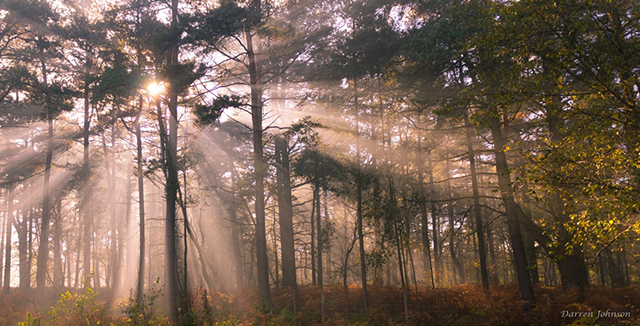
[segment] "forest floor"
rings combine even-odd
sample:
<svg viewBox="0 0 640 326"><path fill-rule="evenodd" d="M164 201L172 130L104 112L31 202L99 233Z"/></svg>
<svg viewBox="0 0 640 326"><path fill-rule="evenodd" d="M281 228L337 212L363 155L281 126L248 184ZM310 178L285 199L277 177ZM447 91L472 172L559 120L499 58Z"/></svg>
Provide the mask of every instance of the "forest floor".
<svg viewBox="0 0 640 326"><path fill-rule="evenodd" d="M361 287L351 286L347 294L342 287L325 287L324 323L321 322L321 292L318 287L300 286L295 308L293 302L293 293L287 289L272 289L273 309L268 313L257 308L258 293L249 289L231 294L208 293L206 306L203 291L196 293L191 304L190 325L330 325L335 326L350 325L521 325L527 319L531 325L640 325L640 287L608 288L592 285L582 296L576 291L563 292L560 288L536 287L536 306L532 312L524 315L516 285L492 286L487 295L479 285L467 284L440 289L420 288L409 291L406 317L402 289L395 287L369 286L368 313L364 313ZM54 325L170 325L159 310L161 298L151 293L146 306L132 308L131 301L121 299L113 303L110 308L105 309L106 289L101 291L85 291L71 292L51 290L44 294L14 292L0 298L0 325L15 325L26 320L27 311L40 318L40 326Z"/></svg>

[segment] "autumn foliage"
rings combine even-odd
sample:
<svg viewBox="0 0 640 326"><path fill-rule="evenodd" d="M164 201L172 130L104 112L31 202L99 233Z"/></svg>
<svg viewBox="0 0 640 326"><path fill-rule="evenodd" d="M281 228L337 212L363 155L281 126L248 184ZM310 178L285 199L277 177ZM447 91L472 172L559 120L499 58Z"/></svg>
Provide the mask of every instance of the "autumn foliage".
<svg viewBox="0 0 640 326"><path fill-rule="evenodd" d="M325 287L325 324L337 326L342 325L521 325L525 319L533 325L615 325L638 324L636 320L640 313L640 290L636 287L611 288L592 286L581 296L577 290L565 292L560 288L535 287L537 307L525 317L516 284L491 287L487 295L479 285L466 284L437 290L419 287L417 293L414 287L409 290L408 321L405 321L402 289L396 287L376 286L370 288L370 301L368 314L363 313L362 294L361 287L351 286L347 295L342 287ZM212 325L321 325L320 288L311 286L303 286L299 289L297 305L294 309L292 292L288 289L272 289L274 309L270 312L261 311L254 305L259 295L254 291L243 291L230 295L219 293L208 297L211 301ZM562 310L573 311L606 311L631 312L631 318L574 318L562 317ZM195 310L200 310L203 304L201 297L194 304Z"/></svg>
<svg viewBox="0 0 640 326"><path fill-rule="evenodd" d="M516 284L491 287L487 295L479 285L465 284L435 290L423 287L409 289L408 317L405 321L403 293L399 287L373 286L369 289L370 300L368 313L363 312L362 289L354 285L349 287L348 293L338 286L325 288L325 319L321 318L320 288L312 286L301 286L296 297L298 302L294 307L293 292L289 289L272 289L274 308L270 311L261 311L256 303L259 297L256 289L244 289L231 294L207 292L205 304L205 290L194 291L190 305L191 309L189 325L330 325L335 326L352 325L520 325L527 319L531 325L639 325L640 308L640 289L636 287L607 288L600 286L590 286L582 296L577 290L564 292L561 288L536 287L536 307L529 315L523 313ZM4 297L0 303L0 325L15 325L26 320L27 313L39 318L41 325L59 325L62 320L65 325L92 325L91 320L101 320L100 324L113 325L142 325L130 316L130 309L123 302L107 308L100 293L81 291L75 293L65 292L61 297L50 293L40 297L17 292ZM562 317L562 311L581 312L607 311L630 312L631 318ZM161 309L158 309L150 320L164 321Z"/></svg>

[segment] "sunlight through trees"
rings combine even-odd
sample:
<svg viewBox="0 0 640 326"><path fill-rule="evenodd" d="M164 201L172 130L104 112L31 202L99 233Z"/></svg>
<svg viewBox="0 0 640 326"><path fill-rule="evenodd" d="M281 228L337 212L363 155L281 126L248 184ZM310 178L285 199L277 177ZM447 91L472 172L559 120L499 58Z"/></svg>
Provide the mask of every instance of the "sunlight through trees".
<svg viewBox="0 0 640 326"><path fill-rule="evenodd" d="M529 1L259 0L116 0L104 1L0 0L0 277L4 306L0 304L0 323L21 324L207 325L248 324L307 325L326 323L433 325L452 323L563 324L575 321L581 312L612 312L593 319L613 324L633 320L640 312L639 214L640 174L640 7L637 1Z"/></svg>

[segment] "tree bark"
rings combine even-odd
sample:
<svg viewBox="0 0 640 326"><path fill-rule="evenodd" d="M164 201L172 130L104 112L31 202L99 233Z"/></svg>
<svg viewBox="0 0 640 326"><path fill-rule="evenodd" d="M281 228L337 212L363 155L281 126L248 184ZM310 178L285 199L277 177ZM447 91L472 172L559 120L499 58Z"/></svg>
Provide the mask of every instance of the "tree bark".
<svg viewBox="0 0 640 326"><path fill-rule="evenodd" d="M267 253L264 188L264 179L266 172L266 166L263 155L263 128L262 124L263 114L262 92L263 90L259 80L259 66L258 57L254 51L251 29L247 28L246 33L247 52L251 94L252 133L254 156L255 195L256 237L257 271L259 292L262 299L262 306L265 308L271 307L271 298L269 280L269 266ZM253 0L252 5L253 9L260 12L260 0Z"/></svg>
<svg viewBox="0 0 640 326"><path fill-rule="evenodd" d="M533 289L527 268L526 255L519 223L518 218L518 209L516 204L514 198L505 150L506 143L502 133L502 125L497 116L497 110L494 109L486 116L489 121L494 145L496 168L496 173L498 178L501 194L505 207L507 224L509 231L509 237L513 252L515 266L521 298L524 302L524 308L525 312L531 311L535 303L535 298L533 293Z"/></svg>
<svg viewBox="0 0 640 326"><path fill-rule="evenodd" d="M447 205L447 210L449 221L449 249L452 261L453 267L453 275L454 279L453 283L465 283L465 272L462 263L458 257L456 253L455 240L455 214L453 206L453 201L450 201ZM448 180L445 185L447 194L450 198L454 198L454 194L452 193L451 186ZM448 161L445 168L446 170L447 179L451 178L450 177L450 169Z"/></svg>
<svg viewBox="0 0 640 326"><path fill-rule="evenodd" d="M49 252L49 227L51 212L51 204L50 183L53 149L53 119L51 115L48 118L48 142L45 166L45 170L43 192L43 205L41 229L37 263L37 272L36 277L37 289L41 294L44 290L47 270L47 264Z"/></svg>
<svg viewBox="0 0 640 326"><path fill-rule="evenodd" d="M14 196L14 184L12 180L8 189L6 198L7 202L6 225L5 253L4 278L3 285L2 294L5 295L9 294L11 285L10 283L11 269L11 262L12 240L11 232L14 218L13 206Z"/></svg>
<svg viewBox="0 0 640 326"><path fill-rule="evenodd" d="M0 238L0 287L3 283L4 277L3 278L4 267L3 263L5 259L4 254L6 247L5 249L6 227L6 219L8 219L8 209L3 213L5 214L0 213L0 215L4 216L4 220L0 220L0 221L5 223L0 223L1 225L2 231L2 235ZM4 201L5 207L8 203L7 198L8 193L8 189L5 189L4 194Z"/></svg>
<svg viewBox="0 0 640 326"><path fill-rule="evenodd" d="M468 114L465 110L464 117L466 128L466 137L470 168L474 201L474 207L476 230L476 234L478 242L478 246L480 266L481 280L483 288L487 291L489 290L489 284L487 268L486 253L487 253L486 249L482 216L482 212L481 208L479 195L477 175L475 161L475 154L472 141L472 127L469 120Z"/></svg>
<svg viewBox="0 0 640 326"><path fill-rule="evenodd" d="M435 201L431 201L430 207L432 224L433 244L434 268L434 281L437 286L440 280L442 270L441 263L442 251L442 247L439 243L438 237L439 227ZM434 168L432 163L430 163L429 176L429 181L432 186L434 183L433 170ZM431 191L431 196L432 200L435 199L435 195L436 193L433 187Z"/></svg>
<svg viewBox="0 0 640 326"><path fill-rule="evenodd" d="M22 220L18 224L17 230L19 242L18 251L19 249L19 267L20 279L19 284L21 291L27 291L30 287L30 282L31 274L30 267L28 264L28 232L30 231L28 228L28 219L32 217L30 216L31 212L26 213L25 210L26 210L23 206L22 213Z"/></svg>
<svg viewBox="0 0 640 326"><path fill-rule="evenodd" d="M57 206L57 213L54 221L53 228L54 226L53 235L53 255L54 259L53 280L53 287L57 289L61 288L63 286L62 253L61 243L62 241L62 228L63 224L62 211L62 196L56 196Z"/></svg>
<svg viewBox="0 0 640 326"><path fill-rule="evenodd" d="M356 209L357 221L357 227L359 247L360 256L361 278L362 282L363 298L364 310L368 312L368 302L366 266L366 261L364 243L363 227L362 198L362 184L360 154L360 146L359 113L357 78L354 76L354 102L356 118L356 161L357 165L356 178L356 197L357 205Z"/></svg>
<svg viewBox="0 0 640 326"><path fill-rule="evenodd" d="M323 288L323 257L322 252L323 248L322 229L322 219L320 207L320 186L317 184L315 190L316 194L315 196L316 200L315 204L316 206L316 212L317 242L317 285L321 288Z"/></svg>
<svg viewBox="0 0 640 326"><path fill-rule="evenodd" d="M228 210L230 218L232 235L232 243L235 266L236 278L236 288L241 289L244 285L244 265L240 245L240 236L238 228L237 214L236 203L237 200L235 191L234 191L231 203L229 206ZM235 177L233 180L233 188L235 188Z"/></svg>
<svg viewBox="0 0 640 326"><path fill-rule="evenodd" d="M140 118L142 114L142 96L139 97L139 112L134 123L135 127L136 141L137 156L136 177L137 175L139 214L139 252L136 293L136 301L139 305L142 304L144 289L145 259L146 240L145 219L145 206L144 179L142 157L142 141L140 123Z"/></svg>
<svg viewBox="0 0 640 326"><path fill-rule="evenodd" d="M282 257L282 278L284 287L289 287L295 291L297 290L294 241L293 217L290 172L289 151L287 141L283 136L276 138L276 154L278 173L278 188L279 192L278 197L279 222Z"/></svg>
<svg viewBox="0 0 640 326"><path fill-rule="evenodd" d="M169 319L172 323L177 325L179 320L180 314L178 307L183 298L179 298L178 283L178 260L176 230L176 210L177 192L179 187L177 161L178 118L177 114L178 98L177 89L170 87L168 95L169 125L169 131L166 143L166 177L165 192L166 204L165 227L165 279L168 308L167 313ZM167 58L167 66L174 66L178 64L178 44L172 44L169 50ZM171 0L171 24L172 28L177 28L178 0Z"/></svg>
<svg viewBox="0 0 640 326"><path fill-rule="evenodd" d="M491 271L490 276L491 284L495 285L499 285L498 270L498 266L497 257L495 251L494 242L494 238L492 226L489 223L487 226L487 239L489 251L489 255L491 260Z"/></svg>
<svg viewBox="0 0 640 326"><path fill-rule="evenodd" d="M82 176L84 179L84 186L85 184L80 206L84 223L83 238L84 238L83 259L83 271L82 278L88 278L92 271L90 267L91 257L91 239L92 235L91 230L93 217L89 212L89 203L92 192L92 186L90 180L90 169L89 142L90 115L89 96L89 83L88 76L85 82L83 93L84 99L84 114L83 137L83 157ZM87 61L87 75L90 61ZM89 287L89 283L87 280L85 287ZM78 275L76 275L76 283L78 283Z"/></svg>
<svg viewBox="0 0 640 326"><path fill-rule="evenodd" d="M312 286L317 285L317 280L316 275L317 277L316 260L316 242L315 238L316 230L314 220L315 222L316 217L315 217L317 213L315 212L316 208L315 202L316 200L316 192L315 187L312 192L312 205L310 227L311 232L310 236L311 238L310 245L311 267Z"/></svg>

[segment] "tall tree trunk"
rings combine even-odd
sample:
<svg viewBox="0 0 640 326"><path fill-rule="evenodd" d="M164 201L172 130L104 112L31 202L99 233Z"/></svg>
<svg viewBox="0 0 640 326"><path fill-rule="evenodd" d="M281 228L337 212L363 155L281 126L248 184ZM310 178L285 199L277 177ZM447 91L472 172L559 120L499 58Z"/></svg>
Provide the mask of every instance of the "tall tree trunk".
<svg viewBox="0 0 640 326"><path fill-rule="evenodd" d="M428 219L426 207L426 202L420 202L420 212L422 220L422 230L423 254L423 260L424 264L423 269L425 273L429 273L432 288L435 288L435 280L433 268L431 258L431 251L429 237L428 223Z"/></svg>
<svg viewBox="0 0 640 326"><path fill-rule="evenodd" d="M45 170L43 190L43 203L42 220L37 263L37 271L36 278L37 288L40 293L44 292L47 270L47 264L49 252L49 227L51 212L51 205L50 182L52 161L53 149L53 119L51 115L48 118L48 142L45 166Z"/></svg>
<svg viewBox="0 0 640 326"><path fill-rule="evenodd" d="M529 264L528 268L531 280L533 285L539 284L539 277L537 259L537 251L535 245L535 241L525 232L523 235L523 239L525 247L525 250L527 258L527 263Z"/></svg>
<svg viewBox="0 0 640 326"><path fill-rule="evenodd" d="M137 269L136 296L136 303L139 305L143 304L144 283L145 271L146 242L145 202L144 181L142 148L142 141L140 120L144 113L143 109L144 101L141 93L138 97L138 112L134 121L135 134L136 140L136 174L138 194L139 232L139 251ZM140 44L144 41L137 37L135 41L137 62L137 68L142 70L143 60L143 55ZM135 1L137 6L136 17L135 32L139 33L141 21L141 11L142 7L139 0Z"/></svg>
<svg viewBox="0 0 640 326"><path fill-rule="evenodd" d="M232 238L232 243L235 266L236 278L236 288L241 289L244 285L244 266L242 254L240 246L240 240L239 223L237 219L237 206L236 204L237 200L237 196L235 190L232 195L231 205L228 206L228 210L231 224ZM235 176L233 180L232 188L235 189Z"/></svg>
<svg viewBox="0 0 640 326"><path fill-rule="evenodd" d="M314 187L312 194L312 205L310 226L311 234L310 233L311 241L310 246L311 266L311 270L312 284L313 286L317 285L317 280L316 275L317 277L316 260L316 242L315 238L316 230L314 221L317 219L316 214L316 207L315 203L317 194Z"/></svg>
<svg viewBox="0 0 640 326"><path fill-rule="evenodd" d="M105 165L107 172L107 179L109 199L109 216L111 235L109 250L109 262L105 272L105 278L107 285L113 294L115 287L115 276L120 266L118 266L118 248L120 245L118 241L118 217L117 212L118 206L118 202L116 190L117 183L116 170L115 150L116 132L116 126L115 123L112 127L111 140L111 146L110 150L107 149L105 141L103 137L103 146L105 158ZM110 303L109 299L106 303Z"/></svg>
<svg viewBox="0 0 640 326"><path fill-rule="evenodd" d="M82 277L86 280L85 287L89 287L89 283L86 279L92 272L90 267L91 257L92 227L93 221L93 217L90 213L89 204L93 188L90 181L90 171L89 140L90 117L89 94L89 83L88 76L85 82L83 94L84 98L84 114L83 137L83 157L82 176L84 179L84 190L82 196L80 208L84 222L83 231L84 244L83 253L83 272ZM78 273L76 268L76 285L78 282ZM89 61L87 61L87 73L88 75Z"/></svg>
<svg viewBox="0 0 640 326"><path fill-rule="evenodd" d="M0 221L5 222L5 223L0 223L1 224L2 232L2 236L0 239L0 285L4 284L3 283L4 278L3 276L4 268L3 262L5 261L4 257L5 249L6 225L6 219L8 219L8 208L4 213L0 212L0 215L4 216L4 220L0 220ZM8 193L8 189L5 189L4 194L4 201L5 207L8 203L7 198Z"/></svg>
<svg viewBox="0 0 640 326"><path fill-rule="evenodd" d="M278 197L279 222L282 257L282 271L283 287L289 287L296 292L297 288L294 241L292 199L290 173L289 150L287 140L281 136L276 139L276 155L278 171L278 188L279 192Z"/></svg>
<svg viewBox="0 0 640 326"><path fill-rule="evenodd" d="M277 233L277 229L276 225L277 223L275 214L275 210L273 213L273 222L272 226L273 240L273 246L275 269L273 275L275 279L274 286L275 284L276 289L280 289L280 261L278 257L278 252Z"/></svg>
<svg viewBox="0 0 640 326"><path fill-rule="evenodd" d="M447 205L447 209L449 221L449 249L452 261L453 267L453 271L454 283L465 283L465 276L464 269L462 263L458 257L456 253L455 240L455 220L454 222L455 215L453 205L453 201L450 201ZM445 185L447 194L451 200L454 196L451 189L450 183L448 180ZM445 168L446 170L447 179L451 178L450 177L450 169L448 161Z"/></svg>
<svg viewBox="0 0 640 326"><path fill-rule="evenodd" d="M505 208L510 241L513 252L514 261L521 298L524 302L524 308L525 312L531 311L535 303L535 298L533 293L533 289L527 268L526 254L524 246L518 218L517 204L515 203L513 191L511 187L511 182L505 150L506 143L502 133L502 125L498 117L495 107L486 117L489 121L494 145L496 168L496 173L498 178L500 189Z"/></svg>
<svg viewBox="0 0 640 326"><path fill-rule="evenodd" d="M94 235L92 238L93 253L94 251L93 257L92 255L93 260L93 264L95 272L94 279L94 288L99 290L101 287L101 283L100 262L100 255L94 254L98 252L99 248L99 243L97 243L96 238Z"/></svg>
<svg viewBox="0 0 640 326"><path fill-rule="evenodd" d="M80 257L81 247L82 249L81 243L83 239L82 237L78 236L76 243L76 261L75 266L74 285L74 289L77 289L79 284L80 275L79 270L80 272ZM80 229L81 231L82 224L79 223L77 227L78 227L78 234L80 234Z"/></svg>
<svg viewBox="0 0 640 326"><path fill-rule="evenodd" d="M120 219L118 226L118 241L117 268L114 277L114 287L116 290L120 290L122 286L121 281L123 272L129 268L125 269L124 258L125 246L128 257L130 250L125 237L131 216L132 200L132 169L129 167L127 170L127 183L125 189L126 195L124 220Z"/></svg>
<svg viewBox="0 0 640 326"><path fill-rule="evenodd" d="M145 205L144 182L142 151L142 141L140 123L140 118L142 114L142 95L139 98L139 111L135 121L136 144L137 152L137 159L136 174L138 187L139 225L139 255L137 276L136 297L136 301L138 304L142 304L144 289L145 259L146 240L145 219Z"/></svg>
<svg viewBox="0 0 640 326"><path fill-rule="evenodd" d="M73 246L71 246L71 242L69 239L68 243L70 245L66 246L65 254L66 270L65 274L67 279L66 282L66 287L71 289L72 285L71 280L72 276L71 269L71 264L73 256ZM74 216L72 222L72 226L71 231L74 233L73 226L78 225L77 223L78 213L78 209L74 209ZM81 239L80 235L80 230L78 227L78 233L76 233L76 239ZM79 256L76 256L76 265L79 258Z"/></svg>
<svg viewBox="0 0 640 326"><path fill-rule="evenodd" d="M604 256L601 254L598 259L598 268L600 280L600 284L604 286L606 286L606 274L605 267Z"/></svg>
<svg viewBox="0 0 640 326"><path fill-rule="evenodd" d="M201 272L209 289L211 290L215 290L215 288L213 280L209 274L207 267L207 260L205 254L198 241L194 236L192 239L196 249L201 266ZM204 232L202 227L200 227L200 231L202 240L204 243ZM202 220L200 218L200 223Z"/></svg>
<svg viewBox="0 0 640 326"><path fill-rule="evenodd" d="M31 271L33 263L33 240L34 234L33 230L34 226L33 227L35 212L35 205L32 205L30 209L29 219L28 224L28 231L27 238L28 236L27 245L28 249L27 266L27 270L29 274L29 282L31 287Z"/></svg>
<svg viewBox="0 0 640 326"><path fill-rule="evenodd" d="M610 249L604 249L606 260L607 260L609 276L611 281L611 287L619 287L623 285L622 274L613 256L614 256ZM563 275L561 272L561 277Z"/></svg>
<svg viewBox="0 0 640 326"><path fill-rule="evenodd" d="M389 185L389 198L391 206L390 213L390 218L393 223L395 240L396 242L398 265L403 295L405 321L408 321L408 305L407 282L406 260L403 254L403 250L401 238L401 229L400 220L398 212L397 203L393 182L390 177L388 181Z"/></svg>
<svg viewBox="0 0 640 326"><path fill-rule="evenodd" d="M17 230L19 242L19 268L20 278L19 282L20 290L24 292L30 289L30 279L31 275L30 266L28 266L28 232L31 230L28 230L28 219L32 217L30 216L31 212L25 212L26 207L22 207L22 220L18 223L19 227Z"/></svg>
<svg viewBox="0 0 640 326"><path fill-rule="evenodd" d="M253 139L255 188L256 243L257 271L259 293L262 299L262 305L264 308L271 307L271 298L269 280L269 266L267 252L265 214L264 183L264 179L266 172L266 166L263 155L263 134L262 117L263 109L262 96L263 88L259 79L260 73L260 66L259 59L254 50L252 31L248 28L245 32L249 74L251 94L252 135ZM261 8L261 0L252 0L251 6L256 12L260 12Z"/></svg>
<svg viewBox="0 0 640 326"><path fill-rule="evenodd" d="M362 193L362 184L360 152L360 147L359 110L358 93L357 78L354 76L354 102L356 118L356 162L357 166L356 177L356 197L357 205L356 209L357 221L357 227L359 247L360 257L361 276L363 293L363 302L365 313L368 309L367 277L366 272L366 261L364 244L363 223L362 200L363 202Z"/></svg>
<svg viewBox="0 0 640 326"><path fill-rule="evenodd" d="M165 192L166 204L165 227L165 280L167 295L168 307L167 314L171 322L177 325L180 317L178 308L182 298L179 298L178 283L178 262L176 228L176 210L177 192L179 187L177 161L178 118L177 114L178 98L177 90L170 87L168 96L169 100L168 104L169 116L169 131L166 143L166 177ZM174 66L178 64L178 44L172 44L169 50L166 63L170 66ZM171 24L172 28L177 28L178 0L171 0Z"/></svg>
<svg viewBox="0 0 640 326"><path fill-rule="evenodd" d="M195 237L191 233L191 229L189 222L187 207L188 189L188 183L186 170L183 170L183 179L184 189L183 193L179 187L178 190L178 202L182 211L183 221L183 245L184 249L183 260L183 269L182 290L181 296L183 299L181 303L181 308L183 312L190 311L190 305L188 283L189 276L188 269L188 240L190 235L192 239L195 243ZM188 144L184 144L184 148L186 148Z"/></svg>
<svg viewBox="0 0 640 326"><path fill-rule="evenodd" d="M332 258L331 260L332 254L332 247L330 242L324 245L326 249L324 250L327 252L327 256L325 260L327 263L325 274L325 275L329 275L331 280L334 278L330 275L333 275L331 267L332 267ZM322 203L325 219L325 221L328 221L330 216L329 214L328 195L328 191L324 191L324 193L322 197L323 201L323 203ZM324 239L325 241L330 239ZM325 222L325 226L326 224L328 222Z"/></svg>
<svg viewBox="0 0 640 326"><path fill-rule="evenodd" d="M476 230L476 234L478 241L478 245L480 265L481 281L483 287L487 292L489 288L488 271L487 273L486 249L482 216L482 212L481 208L479 195L477 175L475 161L475 154L472 141L472 127L468 117L468 113L465 111L464 115L467 145L472 183L472 188L474 200L474 207Z"/></svg>
<svg viewBox="0 0 640 326"><path fill-rule="evenodd" d="M320 186L318 184L315 189L316 195L316 203L315 201L316 209L316 213L317 219L316 217L317 237L317 283L320 288L324 287L323 286L323 258L322 252L323 248L322 229L322 219L320 207Z"/></svg>
<svg viewBox="0 0 640 326"><path fill-rule="evenodd" d="M629 272L629 265L627 261L627 257L626 252L622 251L619 252L619 256L621 259L621 267L624 277L624 286L629 286L631 283Z"/></svg>
<svg viewBox="0 0 640 326"><path fill-rule="evenodd" d="M321 321L325 322L324 321L325 315L325 298L323 276L323 247L322 224L322 220L320 200L320 188L319 183L316 187L317 196L316 201L317 223L317 253L318 253L317 257L318 261L317 266L317 279L321 297L320 299L321 309Z"/></svg>
<svg viewBox="0 0 640 326"><path fill-rule="evenodd" d="M61 288L63 286L62 255L62 247L61 249L62 235L63 220L62 213L62 196L56 196L57 205L57 213L54 222L53 239L53 261L54 265L53 274L53 287L57 289Z"/></svg>
<svg viewBox="0 0 640 326"><path fill-rule="evenodd" d="M424 182L424 177L423 164L418 164L419 186L422 198L419 204L422 228L421 230L423 249L423 272L425 273L424 277L426 278L426 274L428 271L431 282L432 288L435 288L435 279L432 261L431 258L431 251L429 237L427 206L427 191ZM422 135L420 134L418 139L419 141L419 147L422 151Z"/></svg>
<svg viewBox="0 0 640 326"><path fill-rule="evenodd" d="M464 274L464 270L462 264L458 258L456 253L455 238L455 233L454 210L451 201L447 205L447 209L449 221L449 249L453 267L452 273L453 275L453 283L455 284L464 283L465 279Z"/></svg>
<svg viewBox="0 0 640 326"><path fill-rule="evenodd" d="M551 207L551 211L555 220L559 223L558 229L559 239L561 246L560 250L553 250L561 253L561 257L555 260L558 262L558 268L561 274L561 278L563 289L567 290L573 287L578 287L580 293L584 293L585 287L589 285L588 272L584 258L582 246L575 244L574 234L568 230L564 225L570 221L570 213L565 203L566 201L559 192L554 192L550 201ZM547 116L547 122L550 134L551 141L555 144L561 143L563 138L560 129L563 122L558 115L562 111L561 104L555 98L548 99ZM569 251L568 246L573 246L573 249Z"/></svg>
<svg viewBox="0 0 640 326"><path fill-rule="evenodd" d="M498 266L497 257L495 251L493 230L491 224L487 224L487 239L489 251L489 255L491 260L491 271L490 276L491 284L495 285L499 285L498 270Z"/></svg>
<svg viewBox="0 0 640 326"><path fill-rule="evenodd" d="M14 217L13 207L14 195L14 186L13 180L10 180L10 184L8 189L6 198L7 202L6 224L5 229L7 230L6 234L5 245L5 254L4 277L2 294L6 295L10 293L11 281L11 260L12 238L11 233Z"/></svg>
<svg viewBox="0 0 640 326"><path fill-rule="evenodd" d="M439 243L438 237L439 227L437 213L436 209L436 205L434 201L436 192L434 186L433 188L434 183L433 170L434 168L432 163L430 163L429 176L429 181L432 186L431 192L431 196L430 196L432 200L430 206L432 225L434 266L435 268L433 272L435 284L438 285L440 280L442 270L441 263L442 251L442 247Z"/></svg>

